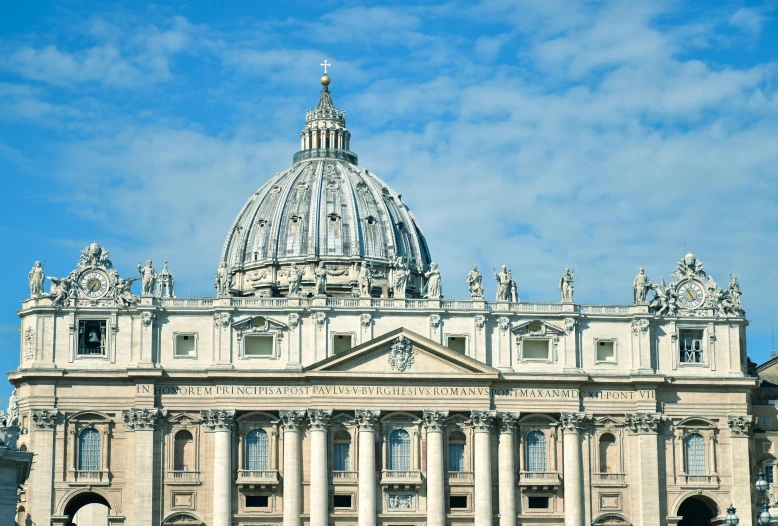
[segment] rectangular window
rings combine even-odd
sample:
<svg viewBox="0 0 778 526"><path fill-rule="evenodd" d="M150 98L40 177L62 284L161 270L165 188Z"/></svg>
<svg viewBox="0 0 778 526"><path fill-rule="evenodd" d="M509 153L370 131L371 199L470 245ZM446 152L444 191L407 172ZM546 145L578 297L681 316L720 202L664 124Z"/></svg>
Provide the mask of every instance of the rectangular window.
<svg viewBox="0 0 778 526"><path fill-rule="evenodd" d="M615 341L596 341L596 362L614 363L616 362Z"/></svg>
<svg viewBox="0 0 778 526"><path fill-rule="evenodd" d="M174 357L196 357L196 335L192 334L176 334L175 338Z"/></svg>
<svg viewBox="0 0 778 526"><path fill-rule="evenodd" d="M549 340L545 339L540 340L532 339L526 339L522 341L523 353L523 359L528 360L543 360L548 361L549 357Z"/></svg>
<svg viewBox="0 0 778 526"><path fill-rule="evenodd" d="M549 509L549 497L545 497L529 496L528 499L528 508L533 509Z"/></svg>
<svg viewBox="0 0 778 526"><path fill-rule="evenodd" d="M350 471L350 443L334 443L333 470L335 471Z"/></svg>
<svg viewBox="0 0 778 526"><path fill-rule="evenodd" d="M449 444L449 464L448 471L453 472L461 472L465 471L465 445L453 443L454 444Z"/></svg>
<svg viewBox="0 0 778 526"><path fill-rule="evenodd" d="M703 330L680 330L679 338L680 363L703 363Z"/></svg>
<svg viewBox="0 0 778 526"><path fill-rule="evenodd" d="M350 335L337 334L333 336L333 354L339 354L348 350L353 347L352 340L352 336Z"/></svg>
<svg viewBox="0 0 778 526"><path fill-rule="evenodd" d="M466 354L467 338L460 336L449 336L448 339L447 347L457 353L464 355Z"/></svg>
<svg viewBox="0 0 778 526"><path fill-rule="evenodd" d="M265 508L269 507L269 496L265 495L245 495L246 504L246 508Z"/></svg>
<svg viewBox="0 0 778 526"><path fill-rule="evenodd" d="M79 320L78 327L78 355L86 356L95 355L105 355L106 345L106 328L107 324L105 320Z"/></svg>
<svg viewBox="0 0 778 526"><path fill-rule="evenodd" d="M273 357L273 335L248 335L244 337L244 356L249 357Z"/></svg>
<svg viewBox="0 0 778 526"><path fill-rule="evenodd" d="M449 506L451 510L460 510L468 508L468 500L466 495L451 495L449 498Z"/></svg>
<svg viewBox="0 0 778 526"><path fill-rule="evenodd" d="M352 495L339 495L337 494L333 496L333 508L337 509L339 508L343 508L352 509Z"/></svg>
<svg viewBox="0 0 778 526"><path fill-rule="evenodd" d="M773 484L774 482L774 466L770 465L766 466L765 467L765 478L768 483Z"/></svg>

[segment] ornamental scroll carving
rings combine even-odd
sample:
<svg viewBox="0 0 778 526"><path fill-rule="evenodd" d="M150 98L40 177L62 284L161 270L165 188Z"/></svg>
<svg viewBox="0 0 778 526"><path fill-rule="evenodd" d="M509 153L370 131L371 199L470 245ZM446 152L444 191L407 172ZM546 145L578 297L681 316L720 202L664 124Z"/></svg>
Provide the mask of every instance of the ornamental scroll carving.
<svg viewBox="0 0 778 526"><path fill-rule="evenodd" d="M497 418L499 425L500 429L500 433L513 433L518 419L518 415L514 413L498 413Z"/></svg>
<svg viewBox="0 0 778 526"><path fill-rule="evenodd" d="M750 415L743 415L739 416L728 416L728 424L732 435L739 436L748 436L754 421L754 417Z"/></svg>
<svg viewBox="0 0 778 526"><path fill-rule="evenodd" d="M55 425L58 413L57 409L48 410L50 409L35 409L31 411L31 420L33 425L33 429L41 430L48 429L53 429Z"/></svg>
<svg viewBox="0 0 778 526"><path fill-rule="evenodd" d="M659 430L664 420L664 416L660 413L643 413L637 412L635 413L625 415L625 422L628 430L633 434L658 433Z"/></svg>
<svg viewBox="0 0 778 526"><path fill-rule="evenodd" d="M327 429L333 412L333 410L317 409L309 409L307 413L309 425L311 430L318 430L322 431Z"/></svg>
<svg viewBox="0 0 778 526"><path fill-rule="evenodd" d="M376 429L380 415L380 410L359 410L355 410L355 420L360 430L374 431Z"/></svg>
<svg viewBox="0 0 778 526"><path fill-rule="evenodd" d="M445 421L449 414L449 411L444 411L427 409L423 411L422 417L425 428L429 431L440 431L443 427Z"/></svg>
<svg viewBox="0 0 778 526"><path fill-rule="evenodd" d="M435 331L440 327L441 321L441 317L438 315L431 315L430 318L430 324L431 328Z"/></svg>
<svg viewBox="0 0 778 526"><path fill-rule="evenodd" d="M201 415L208 431L230 431L235 418L235 410L217 409L213 409L211 410L202 410Z"/></svg>
<svg viewBox="0 0 778 526"><path fill-rule="evenodd" d="M230 325L231 314L228 312L218 312L214 314L214 324L216 328L226 328Z"/></svg>
<svg viewBox="0 0 778 526"><path fill-rule="evenodd" d="M138 409L123 410L122 415L127 431L137 431L154 430L162 413L159 409L153 408L142 408Z"/></svg>
<svg viewBox="0 0 778 526"><path fill-rule="evenodd" d="M152 312L145 311L141 313L141 320L144 327L151 327L156 319L156 314Z"/></svg>
<svg viewBox="0 0 778 526"><path fill-rule="evenodd" d="M471 411L471 425L475 431L488 432L491 428L491 426L496 417L496 411L492 410L485 411Z"/></svg>
<svg viewBox="0 0 778 526"><path fill-rule="evenodd" d="M649 326L649 321L646 319L637 319L633 320L631 325L633 334L638 335L642 332L643 333L647 333Z"/></svg>
<svg viewBox="0 0 778 526"><path fill-rule="evenodd" d="M297 410L281 410L279 413L282 425L285 431L298 431L304 424L305 411Z"/></svg>
<svg viewBox="0 0 778 526"><path fill-rule="evenodd" d="M288 317L288 324L291 330L296 330L299 325L300 319L300 318L299 314L294 313L290 313Z"/></svg>
<svg viewBox="0 0 778 526"><path fill-rule="evenodd" d="M576 319L572 318L565 318L564 321L564 327L565 331L567 334L571 334L575 329L578 323Z"/></svg>
<svg viewBox="0 0 778 526"><path fill-rule="evenodd" d="M369 328L372 321L372 315L367 313L364 313L360 315L360 323L362 327L366 329Z"/></svg>
<svg viewBox="0 0 778 526"><path fill-rule="evenodd" d="M586 423L587 423L588 419L585 413L579 413L562 413L560 419L560 424L564 432L579 432L583 430Z"/></svg>

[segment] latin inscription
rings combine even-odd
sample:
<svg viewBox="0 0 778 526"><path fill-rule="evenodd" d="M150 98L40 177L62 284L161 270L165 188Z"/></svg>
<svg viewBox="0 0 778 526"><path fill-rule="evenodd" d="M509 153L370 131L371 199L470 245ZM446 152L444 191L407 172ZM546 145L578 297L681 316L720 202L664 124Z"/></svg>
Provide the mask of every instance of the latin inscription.
<svg viewBox="0 0 778 526"><path fill-rule="evenodd" d="M152 394L159 396L191 396L195 397L232 396L266 397L313 396L355 397L360 396L405 398L428 397L491 397L495 399L558 399L562 400L579 399L594 399L611 401L626 400L655 400L655 392L647 390L594 390L530 388L446 387L406 386L304 386L264 386L260 385L248 386L231 385L219 386L159 386L137 385L137 394Z"/></svg>

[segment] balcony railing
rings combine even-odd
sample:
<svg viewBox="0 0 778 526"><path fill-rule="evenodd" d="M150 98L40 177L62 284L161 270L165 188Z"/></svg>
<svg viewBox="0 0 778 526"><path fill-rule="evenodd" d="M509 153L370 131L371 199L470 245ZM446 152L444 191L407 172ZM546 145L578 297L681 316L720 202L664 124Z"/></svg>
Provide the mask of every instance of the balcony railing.
<svg viewBox="0 0 778 526"><path fill-rule="evenodd" d="M474 479L473 476L473 472L467 471L449 471L448 476L449 484L454 485L461 485L472 484Z"/></svg>
<svg viewBox="0 0 778 526"><path fill-rule="evenodd" d="M358 475L357 471L332 471L332 475L333 483L337 484L340 483L352 483L357 481Z"/></svg>
<svg viewBox="0 0 778 526"><path fill-rule="evenodd" d="M707 487L714 486L718 486L719 479L718 475L699 475L681 474L681 484L684 486L688 486L692 487L703 486Z"/></svg>
<svg viewBox="0 0 778 526"><path fill-rule="evenodd" d="M268 486L277 485L279 482L278 470L239 470L237 480L238 485L257 486Z"/></svg>
<svg viewBox="0 0 778 526"><path fill-rule="evenodd" d="M422 484L422 475L420 470L383 470L382 472L381 485L408 486L418 486Z"/></svg>
<svg viewBox="0 0 778 526"><path fill-rule="evenodd" d="M108 471L102 470L76 470L75 472L71 472L72 474L71 484L80 485L109 485L109 475Z"/></svg>
<svg viewBox="0 0 778 526"><path fill-rule="evenodd" d="M199 483L199 471L172 470L167 472L166 477L166 482L170 484L186 484Z"/></svg>
<svg viewBox="0 0 778 526"><path fill-rule="evenodd" d="M621 485L625 483L626 479L626 475L623 473L594 473L594 482L597 483L604 484Z"/></svg>
<svg viewBox="0 0 778 526"><path fill-rule="evenodd" d="M521 486L555 486L560 484L560 477L558 472L554 471L520 471L519 484Z"/></svg>

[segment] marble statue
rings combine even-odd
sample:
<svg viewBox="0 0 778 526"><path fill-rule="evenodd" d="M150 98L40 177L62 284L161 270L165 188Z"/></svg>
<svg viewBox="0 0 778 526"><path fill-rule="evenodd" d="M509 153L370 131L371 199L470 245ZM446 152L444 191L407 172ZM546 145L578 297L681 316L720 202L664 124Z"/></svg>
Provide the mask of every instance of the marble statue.
<svg viewBox="0 0 778 526"><path fill-rule="evenodd" d="M513 279L510 271L506 265L502 265L500 273L495 272L495 278L498 283L496 297L496 301L511 301L513 285Z"/></svg>
<svg viewBox="0 0 778 526"><path fill-rule="evenodd" d="M406 292L408 276L408 266L405 262L403 257L399 256L396 261L395 265L394 282L394 298L406 298Z"/></svg>
<svg viewBox="0 0 778 526"><path fill-rule="evenodd" d="M40 261L36 261L34 265L28 274L31 298L35 298L40 297L43 293L43 289L45 277L45 273Z"/></svg>
<svg viewBox="0 0 778 526"><path fill-rule="evenodd" d="M429 299L440 299L442 296L442 285L440 272L436 263L432 262L430 265L430 270L424 274L427 279L426 288L426 292L423 296Z"/></svg>
<svg viewBox="0 0 778 526"><path fill-rule="evenodd" d="M573 303L574 285L574 275L571 273L569 268L566 268L563 275L560 279L559 286L561 293L563 303Z"/></svg>
<svg viewBox="0 0 778 526"><path fill-rule="evenodd" d="M369 297L372 287L372 278L373 280L372 270L367 263L362 263L359 270L358 275L358 281L359 295L365 297Z"/></svg>
<svg viewBox="0 0 778 526"><path fill-rule="evenodd" d="M303 275L305 274L305 268L297 268L296 263L292 263L290 269L286 273L289 283L288 297L294 297L299 296L302 282Z"/></svg>
<svg viewBox="0 0 778 526"><path fill-rule="evenodd" d="M51 277L47 278L52 282L50 293L50 297L52 298L52 306L61 306L69 304L69 297L71 285L71 281L69 277L64 277L60 279Z"/></svg>
<svg viewBox="0 0 778 526"><path fill-rule="evenodd" d="M19 416L18 401L16 395L16 390L14 389L11 394L9 401L8 409L5 418L4 427L19 427L20 421Z"/></svg>
<svg viewBox="0 0 778 526"><path fill-rule="evenodd" d="M138 267L138 271L141 276L141 295L145 296L149 296L153 295L156 281L158 276L152 265L152 260L147 260L146 264L143 268L139 262Z"/></svg>
<svg viewBox="0 0 778 526"><path fill-rule="evenodd" d="M672 274L673 277L679 280L687 278L705 278L706 274L704 268L704 263L696 258L693 254L689 253L677 263L677 268Z"/></svg>
<svg viewBox="0 0 778 526"><path fill-rule="evenodd" d="M675 281L666 286L663 278L660 277L661 285L654 284L652 288L655 290L655 296L649 307L655 309L656 315L668 314L673 315L677 309L677 295L675 289L676 285Z"/></svg>
<svg viewBox="0 0 778 526"><path fill-rule="evenodd" d="M231 278L229 270L226 265L225 261L222 260L215 276L215 285L214 285L217 290L217 296L225 296L229 295L229 290Z"/></svg>
<svg viewBox="0 0 778 526"><path fill-rule="evenodd" d="M94 242L81 251L81 256L78 265L79 268L88 267L103 266L107 268L111 268L111 263L108 257L108 252L96 242Z"/></svg>
<svg viewBox="0 0 778 526"><path fill-rule="evenodd" d="M516 303L520 301L519 294L519 292L516 281L512 279L511 282L511 302Z"/></svg>
<svg viewBox="0 0 778 526"><path fill-rule="evenodd" d="M137 304L140 300L131 292L131 284L142 278L139 276L127 280L117 277L115 285L115 295L117 303L126 308L127 307Z"/></svg>
<svg viewBox="0 0 778 526"><path fill-rule="evenodd" d="M742 293L740 289L737 277L733 275L731 278L728 291L729 296L732 304L735 308L740 309L742 308L741 299Z"/></svg>
<svg viewBox="0 0 778 526"><path fill-rule="evenodd" d="M321 260L318 265L314 270L315 284L315 295L326 295L326 291L327 271L325 263Z"/></svg>
<svg viewBox="0 0 778 526"><path fill-rule="evenodd" d="M633 287L634 293L633 300L636 305L641 305L646 303L648 291L652 289L652 283L645 273L644 269L641 267L633 281Z"/></svg>
<svg viewBox="0 0 778 526"><path fill-rule="evenodd" d="M484 289L482 283L482 274L478 270L477 266L473 265L470 272L466 275L466 280L469 286L470 297L474 300L484 300Z"/></svg>
<svg viewBox="0 0 778 526"><path fill-rule="evenodd" d="M156 296L166 298L175 298L174 287L174 278L168 268L167 259L164 263L164 268L158 275L156 281Z"/></svg>

